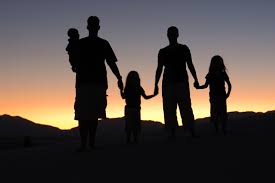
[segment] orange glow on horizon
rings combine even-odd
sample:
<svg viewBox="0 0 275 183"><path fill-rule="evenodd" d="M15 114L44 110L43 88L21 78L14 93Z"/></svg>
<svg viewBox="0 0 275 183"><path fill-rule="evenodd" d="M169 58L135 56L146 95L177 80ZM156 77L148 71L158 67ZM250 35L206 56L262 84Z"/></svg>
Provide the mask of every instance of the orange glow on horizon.
<svg viewBox="0 0 275 183"><path fill-rule="evenodd" d="M56 95L56 97L50 98L32 95L26 96L19 101L17 97L14 101L1 100L1 106L5 106L5 111L3 114L17 115L41 124L51 125L63 129L69 129L77 126L79 124L74 119L74 112L73 108L74 98L74 91L72 91L68 94L63 96ZM228 111L247 111L264 112L275 109L273 100L265 100L263 98L257 97L257 93L251 93L248 95L233 90L232 94L228 100ZM149 120L163 122L163 117L161 93L156 97L149 100L142 100L142 108L141 110L142 120ZM208 90L195 91L195 90L191 88L192 106L194 113L196 119L210 116L209 115L210 111L208 99ZM115 118L124 116L124 103L119 94L117 89L107 91L109 95L108 99L107 116L109 118ZM273 97L271 93L267 93L266 96L269 99ZM178 121L181 125L181 119L178 110Z"/></svg>

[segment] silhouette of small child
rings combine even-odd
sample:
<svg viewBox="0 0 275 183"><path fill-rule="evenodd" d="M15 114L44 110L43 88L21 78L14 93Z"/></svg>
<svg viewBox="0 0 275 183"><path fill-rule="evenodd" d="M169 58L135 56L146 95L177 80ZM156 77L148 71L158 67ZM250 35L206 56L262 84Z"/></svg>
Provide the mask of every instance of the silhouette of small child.
<svg viewBox="0 0 275 183"><path fill-rule="evenodd" d="M122 98L125 99L126 103L125 110L125 129L127 137L127 140L126 138L128 144L131 143L131 137L132 135L134 139L134 143L138 143L138 139L141 129L141 123L140 112L141 106L140 108L141 102L141 96L145 99L149 99L157 95L158 93L156 90L153 95L146 96L144 89L141 87L139 74L135 71L130 71L126 79L126 84L124 90L120 90Z"/></svg>
<svg viewBox="0 0 275 183"><path fill-rule="evenodd" d="M78 30L74 28L70 28L67 33L68 37L69 37L68 42L69 42L66 48L66 50L68 53L69 57L69 61L71 65L72 71L75 72L76 72L76 65L77 61L79 58L79 35Z"/></svg>
<svg viewBox="0 0 275 183"><path fill-rule="evenodd" d="M232 86L228 76L226 72L226 68L222 57L218 55L212 57L210 65L208 74L206 76L206 80L205 84L201 86L193 84L198 89L204 89L208 87L209 86L210 91L209 93L211 110L210 108L211 120L215 126L216 131L218 134L219 128L219 121L221 122L222 130L225 135L227 131L227 122L228 118L227 111L227 107L226 100L229 96L230 95ZM227 83L228 87L228 90L226 94L225 83Z"/></svg>

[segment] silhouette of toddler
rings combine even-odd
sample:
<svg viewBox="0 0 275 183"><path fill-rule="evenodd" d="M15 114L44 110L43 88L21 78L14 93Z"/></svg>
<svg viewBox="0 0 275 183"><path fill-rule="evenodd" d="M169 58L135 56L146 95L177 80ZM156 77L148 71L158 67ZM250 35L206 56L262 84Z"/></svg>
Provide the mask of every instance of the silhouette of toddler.
<svg viewBox="0 0 275 183"><path fill-rule="evenodd" d="M79 58L79 35L78 30L74 28L70 28L67 33L68 37L69 37L68 42L69 42L66 48L66 50L68 53L69 57L69 61L71 65L72 71L75 72L76 72L76 67L77 61Z"/></svg>

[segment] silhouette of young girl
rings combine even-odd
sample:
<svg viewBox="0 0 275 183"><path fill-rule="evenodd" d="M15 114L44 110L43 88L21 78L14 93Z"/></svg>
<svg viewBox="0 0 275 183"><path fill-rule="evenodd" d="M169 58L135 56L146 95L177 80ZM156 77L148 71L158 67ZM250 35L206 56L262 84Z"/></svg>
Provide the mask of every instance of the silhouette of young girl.
<svg viewBox="0 0 275 183"><path fill-rule="evenodd" d="M131 137L132 135L134 139L134 143L138 143L138 137L140 133L141 129L141 123L140 112L141 106L140 108L141 102L141 96L145 99L149 99L157 95L157 91L152 95L147 96L145 93L144 89L141 87L139 74L135 71L130 71L126 79L126 82L124 90L125 91L121 90L121 95L123 99L125 99L126 103L125 110L125 129L127 137L127 140L126 138L128 144L131 143Z"/></svg>
<svg viewBox="0 0 275 183"><path fill-rule="evenodd" d="M198 89L204 89L208 87L209 85L210 93L209 91L211 110L210 108L211 120L215 126L216 132L220 131L219 130L219 122L221 122L221 125L223 133L226 134L227 130L227 122L228 118L227 111L227 107L226 100L229 96L230 95L232 86L228 76L226 72L226 68L222 57L218 55L212 57L210 65L208 74L206 76L206 80L205 84L201 86L197 85L194 86ZM228 90L226 93L225 84L226 82L228 86Z"/></svg>

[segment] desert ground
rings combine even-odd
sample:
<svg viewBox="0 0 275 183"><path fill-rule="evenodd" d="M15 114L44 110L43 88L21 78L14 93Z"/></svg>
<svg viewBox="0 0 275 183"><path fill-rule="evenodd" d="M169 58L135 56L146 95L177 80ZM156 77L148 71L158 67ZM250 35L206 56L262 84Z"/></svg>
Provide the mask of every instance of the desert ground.
<svg viewBox="0 0 275 183"><path fill-rule="evenodd" d="M216 134L211 123L207 122L197 122L197 128L199 135L199 139L192 139L182 127L178 129L176 140L170 141L167 138L163 125L155 123L143 123L140 143L136 145L132 144L128 145L125 142L125 136L123 122L105 124L100 122L99 126L95 150L80 153L75 151L79 144L79 140L77 129L73 129L67 132L65 136L59 137L32 137L32 147L23 147L23 138L0 138L0 180L7 183L20 182L130 182L210 182L274 182L275 150L274 145L275 127L273 118L250 116L231 121L228 135Z"/></svg>

